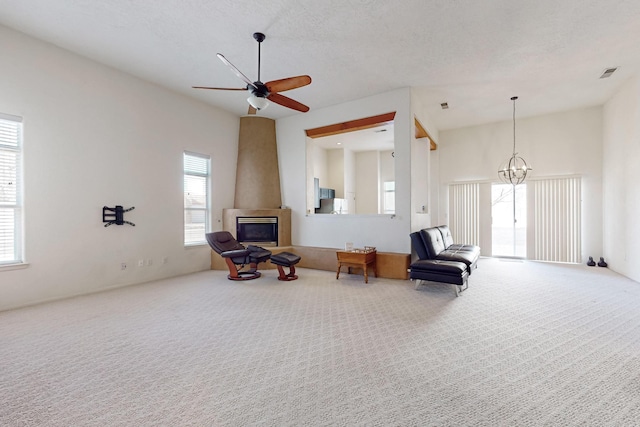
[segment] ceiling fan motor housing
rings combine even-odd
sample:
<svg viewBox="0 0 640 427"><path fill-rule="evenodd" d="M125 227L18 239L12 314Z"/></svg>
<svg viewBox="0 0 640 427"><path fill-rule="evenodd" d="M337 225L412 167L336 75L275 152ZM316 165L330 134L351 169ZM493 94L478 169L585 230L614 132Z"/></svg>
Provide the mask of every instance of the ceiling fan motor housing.
<svg viewBox="0 0 640 427"><path fill-rule="evenodd" d="M270 94L266 86L266 85L259 81L253 82L253 86L248 85L247 88L253 95L258 97L267 98Z"/></svg>

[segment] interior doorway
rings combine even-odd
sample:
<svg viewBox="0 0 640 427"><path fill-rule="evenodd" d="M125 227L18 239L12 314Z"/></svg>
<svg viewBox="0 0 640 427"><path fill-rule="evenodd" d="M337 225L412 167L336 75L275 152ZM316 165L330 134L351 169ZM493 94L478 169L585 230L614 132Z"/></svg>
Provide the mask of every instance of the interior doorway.
<svg viewBox="0 0 640 427"><path fill-rule="evenodd" d="M508 184L492 184L492 256L507 257L526 258L527 254L526 252L527 244L526 240L527 228L526 184L522 184L515 186Z"/></svg>

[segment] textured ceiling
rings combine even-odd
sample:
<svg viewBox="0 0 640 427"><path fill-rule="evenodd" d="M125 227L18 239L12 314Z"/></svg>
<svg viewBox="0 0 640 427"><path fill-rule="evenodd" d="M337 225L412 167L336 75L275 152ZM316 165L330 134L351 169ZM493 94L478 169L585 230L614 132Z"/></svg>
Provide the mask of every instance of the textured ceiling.
<svg viewBox="0 0 640 427"><path fill-rule="evenodd" d="M268 37L262 45L262 82L307 73L314 79L311 85L284 93L315 109L403 87L414 87L432 122L441 130L510 119L512 112L511 96L518 95L518 118L602 104L632 75L640 73L640 1L636 0L307 0L0 0L0 23L98 61L240 115L247 114L246 92L196 91L191 85L242 87L242 83L214 54L221 52L252 80L257 79L257 45L251 34L260 30ZM274 104L258 114L276 119L299 113ZM604 69L617 66L621 67L610 79L597 79ZM451 108L441 111L439 103L447 101Z"/></svg>

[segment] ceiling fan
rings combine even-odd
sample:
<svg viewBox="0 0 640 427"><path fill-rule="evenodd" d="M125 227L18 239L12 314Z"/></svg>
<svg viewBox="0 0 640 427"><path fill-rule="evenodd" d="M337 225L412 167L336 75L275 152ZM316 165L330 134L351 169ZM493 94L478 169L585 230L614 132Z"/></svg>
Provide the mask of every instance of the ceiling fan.
<svg viewBox="0 0 640 427"><path fill-rule="evenodd" d="M224 88L214 87L192 86L196 89L227 90L246 90L250 91L251 95L247 100L250 105L248 113L255 114L257 110L261 110L267 107L269 104L268 100L288 108L303 112L309 111L309 107L299 102L280 94L281 92L305 86L311 83L311 76L304 75L275 80L264 83L260 81L260 67L261 55L260 46L266 37L263 33L255 32L252 37L258 42L258 77L257 81L253 82L221 54L217 54L218 58L233 71L233 73L246 83L246 88Z"/></svg>

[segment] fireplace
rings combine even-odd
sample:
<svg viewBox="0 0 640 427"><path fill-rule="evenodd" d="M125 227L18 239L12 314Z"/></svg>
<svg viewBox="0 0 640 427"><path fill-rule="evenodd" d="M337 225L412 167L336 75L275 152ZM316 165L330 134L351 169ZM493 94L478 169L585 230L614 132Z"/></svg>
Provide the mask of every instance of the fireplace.
<svg viewBox="0 0 640 427"><path fill-rule="evenodd" d="M238 218L249 218L252 220L256 218L268 218L272 221L273 218L277 218L277 238L268 241L272 242L277 241L277 246L282 247L292 246L291 235L291 209L245 209L223 208L223 230L228 231L238 239ZM265 245L263 242L261 246Z"/></svg>
<svg viewBox="0 0 640 427"><path fill-rule="evenodd" d="M245 245L251 244L261 246L278 246L278 217L236 217L236 235L239 242Z"/></svg>

